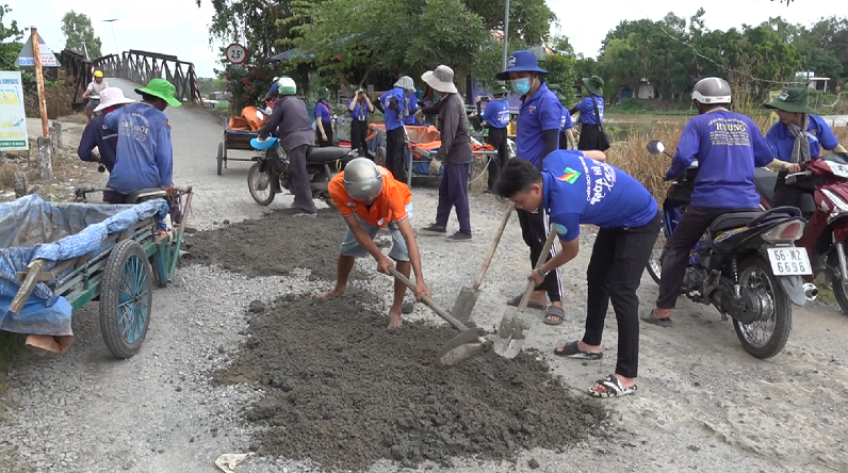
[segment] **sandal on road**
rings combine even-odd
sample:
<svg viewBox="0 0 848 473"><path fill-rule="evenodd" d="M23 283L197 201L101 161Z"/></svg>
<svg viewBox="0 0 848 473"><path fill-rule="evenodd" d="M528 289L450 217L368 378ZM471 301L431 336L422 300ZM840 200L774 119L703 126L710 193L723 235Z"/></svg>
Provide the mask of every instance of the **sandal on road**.
<svg viewBox="0 0 848 473"><path fill-rule="evenodd" d="M612 374L602 379L597 380L595 384L602 386L606 391L600 391L596 390L594 385L588 389L588 394L593 397L600 398L620 397L622 396L634 394L637 390L637 386L635 384L629 388L624 388L616 375Z"/></svg>
<svg viewBox="0 0 848 473"><path fill-rule="evenodd" d="M657 318L652 308L651 310L645 310L640 313L640 319L644 322L662 327L672 327L673 323L670 317L662 319Z"/></svg>
<svg viewBox="0 0 848 473"><path fill-rule="evenodd" d="M563 309L559 307L551 305L545 310L544 317L544 324L550 326L556 326L561 325L564 321L565 314Z"/></svg>
<svg viewBox="0 0 848 473"><path fill-rule="evenodd" d="M523 294L518 294L520 295L515 296L507 301L507 305L513 307L518 307L523 296ZM535 309L540 310L544 310L546 309L545 305L532 300L528 301L527 308Z"/></svg>
<svg viewBox="0 0 848 473"><path fill-rule="evenodd" d="M562 346L554 349L554 355L567 358L591 361L599 360L603 358L603 353L594 353L582 351L579 349L577 341L573 341Z"/></svg>

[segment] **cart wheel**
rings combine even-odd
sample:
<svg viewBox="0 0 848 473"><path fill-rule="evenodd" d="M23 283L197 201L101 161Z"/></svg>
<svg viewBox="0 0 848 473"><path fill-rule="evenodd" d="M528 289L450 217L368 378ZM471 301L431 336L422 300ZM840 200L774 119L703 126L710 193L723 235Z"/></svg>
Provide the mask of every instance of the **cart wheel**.
<svg viewBox="0 0 848 473"><path fill-rule="evenodd" d="M129 359L138 352L145 338L149 324L152 301L152 270L148 262L148 258L142 246L134 240L124 240L117 244L112 250L106 263L101 284L100 317L102 335L109 351L116 357L122 359Z"/></svg>
<svg viewBox="0 0 848 473"><path fill-rule="evenodd" d="M221 176L223 171L224 151L224 147L223 143L219 143L217 157L217 175Z"/></svg>
<svg viewBox="0 0 848 473"><path fill-rule="evenodd" d="M270 182L271 176L266 172L260 172L260 163L254 163L250 168L248 174L248 186L251 197L260 205L265 206L270 205L273 201L275 197L275 193Z"/></svg>

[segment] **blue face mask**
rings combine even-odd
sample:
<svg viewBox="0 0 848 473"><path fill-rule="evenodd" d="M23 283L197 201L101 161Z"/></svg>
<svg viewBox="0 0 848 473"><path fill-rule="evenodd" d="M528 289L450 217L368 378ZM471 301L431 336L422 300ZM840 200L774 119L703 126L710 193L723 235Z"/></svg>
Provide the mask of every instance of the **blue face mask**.
<svg viewBox="0 0 848 473"><path fill-rule="evenodd" d="M520 95L526 95L530 91L531 87L529 78L522 78L524 79L511 80L511 86L513 91Z"/></svg>

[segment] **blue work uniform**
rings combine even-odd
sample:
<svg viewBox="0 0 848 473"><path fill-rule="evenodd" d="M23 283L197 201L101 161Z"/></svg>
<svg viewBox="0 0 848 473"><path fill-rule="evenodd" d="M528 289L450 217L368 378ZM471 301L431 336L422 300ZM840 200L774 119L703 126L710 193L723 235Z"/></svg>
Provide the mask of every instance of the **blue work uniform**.
<svg viewBox="0 0 848 473"><path fill-rule="evenodd" d="M832 150L838 146L838 141L830 128L820 116L813 115L809 115L809 125L806 131L809 143L812 158L816 158L822 156L822 149L827 150ZM779 122L770 128L766 135L767 141L776 159L787 162L791 161L795 139L785 123Z"/></svg>
<svg viewBox="0 0 848 473"><path fill-rule="evenodd" d="M516 157L527 160L538 167L543 158L544 145L543 132L551 130L560 130L563 113L562 107L558 99L552 91L543 83L531 97L523 96L517 123L516 149Z"/></svg>
<svg viewBox="0 0 848 473"><path fill-rule="evenodd" d="M105 116L104 123L109 130L117 132L117 159L106 186L118 193L126 195L143 189L168 187L173 185L173 151L171 139L171 131L166 114L144 102L127 105Z"/></svg>
<svg viewBox="0 0 848 473"><path fill-rule="evenodd" d="M403 120L404 124L412 126L418 126L422 124L414 115L419 109L418 99L416 94L414 93L407 93L406 98L408 101L407 111L408 115Z"/></svg>
<svg viewBox="0 0 848 473"><path fill-rule="evenodd" d="M510 117L508 100L504 99L496 99L489 102L480 117L487 122L490 128L497 129L503 129L508 126Z"/></svg>

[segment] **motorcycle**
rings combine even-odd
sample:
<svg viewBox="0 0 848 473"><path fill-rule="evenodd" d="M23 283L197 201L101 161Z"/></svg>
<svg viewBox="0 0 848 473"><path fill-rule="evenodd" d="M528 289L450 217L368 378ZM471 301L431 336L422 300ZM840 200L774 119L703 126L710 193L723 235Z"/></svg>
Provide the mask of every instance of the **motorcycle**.
<svg viewBox="0 0 848 473"><path fill-rule="evenodd" d="M276 196L271 185L271 178L279 179L281 189L290 190L289 162L286 154L280 146L278 138L270 137L263 141L253 137L250 142L252 147L262 153L252 158L255 162L250 168L248 174L248 186L251 196L259 205L266 206L271 204ZM358 156L358 151L340 147L315 148L307 155L306 164L313 198L323 199L330 206L334 205L328 190L328 184L331 178L340 172L348 162ZM281 161L283 170L278 176L271 176L271 161L275 156Z"/></svg>
<svg viewBox="0 0 848 473"><path fill-rule="evenodd" d="M825 283L831 285L835 298L844 314L848 314L848 270L846 263L846 246L848 238L848 154L831 153L801 165L802 171L786 175L786 183L790 185L802 182L811 186L815 191L802 194L798 204L803 216L808 219L803 236L795 243L800 247L805 248L809 259L812 263L812 273L805 278L810 282L819 275L823 275ZM756 184L761 197L761 209L766 210L772 208L774 200L774 185L777 179L777 174L765 169L758 169Z"/></svg>
<svg viewBox="0 0 848 473"><path fill-rule="evenodd" d="M745 350L756 358L765 359L775 356L783 349L792 327L792 311L790 303L801 306L816 298L817 290L813 284L804 284L800 276L811 275L811 267L805 251L793 245L803 234L805 223L800 211L793 207L779 207L763 212L732 212L717 217L691 252L681 291L686 297L694 302L713 306L719 310L722 322L732 317L736 335ZM672 235L689 201L698 169L698 162L694 160L683 176L671 185L663 205L663 236L667 239ZM659 284L663 250L652 254L647 268L652 278ZM671 156L660 141L648 142L648 150L652 155L664 154ZM762 331L765 335L761 340L757 337Z"/></svg>

